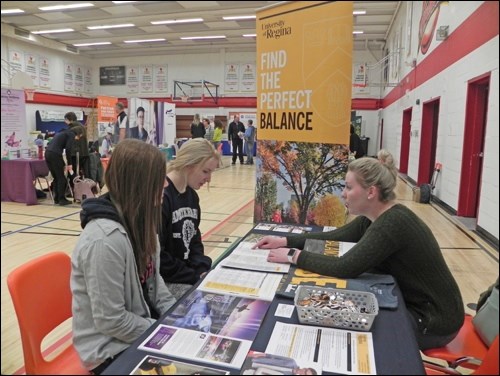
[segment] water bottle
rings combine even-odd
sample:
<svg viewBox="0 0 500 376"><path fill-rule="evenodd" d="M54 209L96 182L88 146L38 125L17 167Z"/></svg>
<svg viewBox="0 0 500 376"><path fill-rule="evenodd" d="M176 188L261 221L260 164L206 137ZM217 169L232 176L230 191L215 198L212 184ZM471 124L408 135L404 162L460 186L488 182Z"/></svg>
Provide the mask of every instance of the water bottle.
<svg viewBox="0 0 500 376"><path fill-rule="evenodd" d="M44 159L43 150L43 146L41 145L39 146L38 147L38 159L40 160Z"/></svg>

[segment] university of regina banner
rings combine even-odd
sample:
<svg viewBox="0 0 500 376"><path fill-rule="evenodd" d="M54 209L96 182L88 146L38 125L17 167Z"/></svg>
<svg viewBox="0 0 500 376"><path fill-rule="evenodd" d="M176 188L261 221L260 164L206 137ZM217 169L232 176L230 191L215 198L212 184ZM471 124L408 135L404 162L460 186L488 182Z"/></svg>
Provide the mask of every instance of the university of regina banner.
<svg viewBox="0 0 500 376"><path fill-rule="evenodd" d="M343 188L348 159L348 146L351 111L352 76L352 50L353 2L295 1L268 7L257 12L257 54L256 59L258 83L257 88L257 174L254 222L262 221L341 226L345 221L345 209L340 196Z"/></svg>
<svg viewBox="0 0 500 376"><path fill-rule="evenodd" d="M352 50L353 46L352 31L353 25L352 2L316 2L297 1L260 11L257 15L257 69L258 83L257 94L258 130L260 139L335 143L340 144L348 144L352 85Z"/></svg>

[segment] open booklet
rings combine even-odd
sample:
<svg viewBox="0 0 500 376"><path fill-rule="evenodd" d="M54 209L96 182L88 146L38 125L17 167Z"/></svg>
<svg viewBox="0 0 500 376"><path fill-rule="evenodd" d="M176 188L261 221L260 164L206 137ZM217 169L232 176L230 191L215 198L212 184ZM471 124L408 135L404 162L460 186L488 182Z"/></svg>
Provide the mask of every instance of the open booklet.
<svg viewBox="0 0 500 376"><path fill-rule="evenodd" d="M268 301L211 293L198 290L194 290L188 295L183 297L175 309L171 312L162 320L162 324L187 329L246 340L254 341L264 317L270 305Z"/></svg>
<svg viewBox="0 0 500 376"><path fill-rule="evenodd" d="M144 358L130 374L133 375L226 375L231 374L227 371L221 370L213 368L190 364L149 355Z"/></svg>
<svg viewBox="0 0 500 376"><path fill-rule="evenodd" d="M305 360L298 361L295 359L287 357L254 351L250 351L247 356L240 373L242 375L294 375L298 374L311 375L321 375L322 373L320 364L316 362L304 361Z"/></svg>
<svg viewBox="0 0 500 376"><path fill-rule="evenodd" d="M197 289L209 292L254 298L272 301L281 279L282 275L274 273L266 273L227 268L218 266L209 272L203 279Z"/></svg>
<svg viewBox="0 0 500 376"><path fill-rule="evenodd" d="M290 264L276 263L266 261L270 251L269 249L251 249L256 244L253 242L242 241L238 245L231 253L228 257L221 261L220 265L222 266L240 269L268 272L287 273L290 268Z"/></svg>
<svg viewBox="0 0 500 376"><path fill-rule="evenodd" d="M222 336L180 328L177 328L160 324L138 347L139 350L157 353L194 361L239 369L243 363L252 343L251 341L241 340L231 337Z"/></svg>
<svg viewBox="0 0 500 376"><path fill-rule="evenodd" d="M360 332L329 328L312 326L287 324L277 321L265 352L271 354L292 357L297 363L304 362L316 362L321 364L323 371L345 374L364 374L375 375L376 370L372 334L368 332Z"/></svg>

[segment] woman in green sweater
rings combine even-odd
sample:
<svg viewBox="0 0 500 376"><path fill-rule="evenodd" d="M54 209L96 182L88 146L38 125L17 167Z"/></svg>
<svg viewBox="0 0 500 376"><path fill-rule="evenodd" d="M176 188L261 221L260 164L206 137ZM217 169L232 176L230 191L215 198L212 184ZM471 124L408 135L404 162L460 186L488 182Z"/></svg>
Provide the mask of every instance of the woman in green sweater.
<svg viewBox="0 0 500 376"><path fill-rule="evenodd" d="M255 247L272 249L267 260L271 262L294 263L300 268L320 274L342 278L354 278L367 271L389 274L395 277L402 292L406 304L411 316L418 343L421 350L444 346L455 337L464 321L464 308L459 288L444 259L437 242L428 226L407 207L396 203L394 190L397 182L397 171L391 158L387 158L385 162L370 158L361 158L349 164L342 196L350 213L358 216L351 222L342 227L330 232L283 237L266 236L257 243ZM306 238L356 242L355 246L343 256L338 258L299 250L304 247Z"/></svg>

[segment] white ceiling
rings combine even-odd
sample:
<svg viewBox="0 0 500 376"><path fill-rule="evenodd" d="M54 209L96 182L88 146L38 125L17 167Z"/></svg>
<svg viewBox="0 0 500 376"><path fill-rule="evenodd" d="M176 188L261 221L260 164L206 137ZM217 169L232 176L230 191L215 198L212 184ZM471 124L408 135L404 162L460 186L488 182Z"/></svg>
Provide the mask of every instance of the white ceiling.
<svg viewBox="0 0 500 376"><path fill-rule="evenodd" d="M243 37L243 34L255 33L256 20L232 21L223 21L222 16L255 15L257 9L277 3L279 1L139 1L123 4L115 4L111 1L1 1L1 9L21 8L26 12L19 15L1 15L1 22L26 31L48 30L64 28L73 28L73 32L46 34L36 36L50 39L70 46L74 44L96 42L111 42L111 45L78 47L78 53L91 57L122 57L165 54L202 53L223 50L227 52L247 52L256 51L255 38ZM365 34L353 35L355 50L369 49L374 50L382 49L394 17L399 7L400 1L354 1L354 10L366 10L367 14L354 16L354 30L362 30ZM37 8L41 6L75 3L92 2L94 7L62 11L42 11ZM151 25L151 21L192 18L203 18L204 22L172 25ZM87 26L118 24L133 23L135 27L101 30L88 30ZM197 41L180 39L181 36L207 36L210 35L226 35L224 39ZM166 38L165 42L138 43L126 44L124 40L150 39L153 38Z"/></svg>

